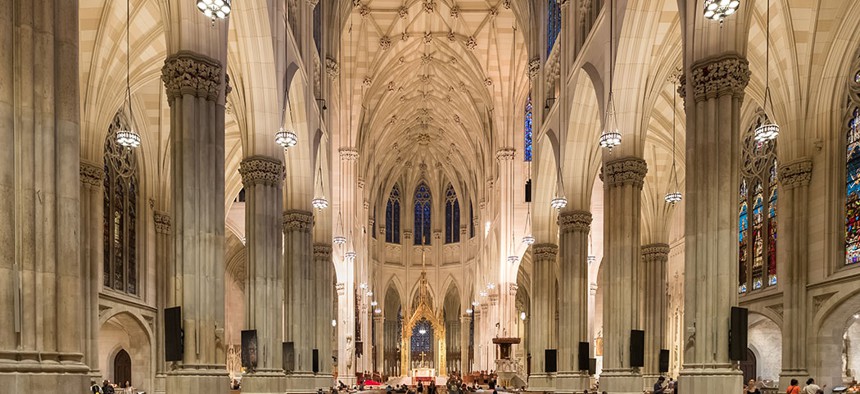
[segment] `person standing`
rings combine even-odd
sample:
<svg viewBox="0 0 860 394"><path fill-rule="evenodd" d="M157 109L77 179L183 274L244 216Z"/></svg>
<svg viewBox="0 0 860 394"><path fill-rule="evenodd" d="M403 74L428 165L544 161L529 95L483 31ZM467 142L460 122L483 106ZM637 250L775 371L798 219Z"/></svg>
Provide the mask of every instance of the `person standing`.
<svg viewBox="0 0 860 394"><path fill-rule="evenodd" d="M109 380L104 380L102 389L102 393L105 394L113 394L116 392L115 391Z"/></svg>
<svg viewBox="0 0 860 394"><path fill-rule="evenodd" d="M823 392L822 388L818 386L815 382L813 378L809 378L806 382L806 386L803 389L802 393L805 394L816 394L823 393Z"/></svg>
<svg viewBox="0 0 860 394"><path fill-rule="evenodd" d="M660 376L657 380L653 387L653 394L664 394L665 392L665 388L664 384L665 378L666 377Z"/></svg>
<svg viewBox="0 0 860 394"><path fill-rule="evenodd" d="M90 390L91 388L91 393L96 394L103 394L102 391L101 387L99 386L95 380L91 380L91 385Z"/></svg>
<svg viewBox="0 0 860 394"><path fill-rule="evenodd" d="M761 393L757 386L755 379L750 379L747 386L744 389L744 394L761 394Z"/></svg>
<svg viewBox="0 0 860 394"><path fill-rule="evenodd" d="M790 384L787 389L786 394L800 394L800 388L798 384L798 380L796 379L791 379Z"/></svg>

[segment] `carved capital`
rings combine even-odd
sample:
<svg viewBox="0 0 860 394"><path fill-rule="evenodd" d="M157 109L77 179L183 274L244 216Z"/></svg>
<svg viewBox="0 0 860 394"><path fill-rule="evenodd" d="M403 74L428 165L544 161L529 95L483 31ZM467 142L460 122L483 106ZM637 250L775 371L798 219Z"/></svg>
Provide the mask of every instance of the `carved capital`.
<svg viewBox="0 0 860 394"><path fill-rule="evenodd" d="M239 172L242 178L243 185L248 188L258 184L279 187L285 179L285 166L279 161L272 158L261 156L252 156L245 159L240 162Z"/></svg>
<svg viewBox="0 0 860 394"><path fill-rule="evenodd" d="M335 285L337 293L340 296L342 296L346 294L346 288L345 283L341 282L340 282Z"/></svg>
<svg viewBox="0 0 860 394"><path fill-rule="evenodd" d="M154 211L154 217L155 229L157 234L171 234L171 226L172 225L171 218L166 212Z"/></svg>
<svg viewBox="0 0 860 394"><path fill-rule="evenodd" d="M743 97L744 90L748 83L751 74L747 60L733 54L704 60L692 66L692 76L694 85L695 101L699 102L729 94L735 97Z"/></svg>
<svg viewBox="0 0 860 394"><path fill-rule="evenodd" d="M532 246L535 261L555 261L557 257L559 248L556 244L546 243L542 243L540 244L536 244Z"/></svg>
<svg viewBox="0 0 860 394"><path fill-rule="evenodd" d="M104 172L103 168L83 162L80 162L80 179L83 184L96 187L101 186L102 182L104 178Z"/></svg>
<svg viewBox="0 0 860 394"><path fill-rule="evenodd" d="M600 176L606 188L628 185L632 185L640 190L643 186L644 178L647 173L647 165L644 159L633 157L626 157L606 162L603 166Z"/></svg>
<svg viewBox="0 0 860 394"><path fill-rule="evenodd" d="M516 296L516 294L518 290L518 284L514 283L509 283L508 286L508 294L511 296Z"/></svg>
<svg viewBox="0 0 860 394"><path fill-rule="evenodd" d="M434 229L433 234L434 239L438 240L441 239L442 233L442 231L440 230L435 230Z"/></svg>
<svg viewBox="0 0 860 394"><path fill-rule="evenodd" d="M496 155L497 159L501 161L506 160L513 160L515 157L516 150L512 148L499 148L501 149L497 150Z"/></svg>
<svg viewBox="0 0 860 394"><path fill-rule="evenodd" d="M411 240L413 235L413 232L410 230L404 230L403 233L403 238L406 240Z"/></svg>
<svg viewBox="0 0 860 394"><path fill-rule="evenodd" d="M668 255L670 251L669 245L664 243L657 243L653 244L645 245L641 247L641 252L643 259L647 262L664 262L668 260Z"/></svg>
<svg viewBox="0 0 860 394"><path fill-rule="evenodd" d="M561 8L563 8L569 5L569 0L557 0L557 2Z"/></svg>
<svg viewBox="0 0 860 394"><path fill-rule="evenodd" d="M325 61L326 69L326 73L330 80L336 79L339 75L340 70L339 69L339 65L337 61L329 57L327 57Z"/></svg>
<svg viewBox="0 0 860 394"><path fill-rule="evenodd" d="M319 0L307 0L307 4L309 5L311 9L315 8L318 3Z"/></svg>
<svg viewBox="0 0 860 394"><path fill-rule="evenodd" d="M350 161L354 161L358 159L359 155L358 150L352 147L339 148L339 152L341 160Z"/></svg>
<svg viewBox="0 0 860 394"><path fill-rule="evenodd" d="M310 232L313 226L313 216L311 212L300 210L287 210L282 214L284 232L300 231L301 232Z"/></svg>
<svg viewBox="0 0 860 394"><path fill-rule="evenodd" d="M801 186L808 186L811 179L813 164L811 160L807 158L806 158L783 165L779 168L779 180L785 188L793 188Z"/></svg>
<svg viewBox="0 0 860 394"><path fill-rule="evenodd" d="M530 61L528 65L528 75L530 79L533 79L537 77L539 73L540 69L541 61L539 57L538 57L531 60Z"/></svg>
<svg viewBox="0 0 860 394"><path fill-rule="evenodd" d="M313 255L315 260L324 260L330 263L332 256L332 247L330 244L322 243L313 243Z"/></svg>
<svg viewBox="0 0 860 394"><path fill-rule="evenodd" d="M584 211L566 211L560 213L558 219L558 225L562 233L573 232L580 232L587 233L590 229L590 225L592 221L592 216L590 212Z"/></svg>
<svg viewBox="0 0 860 394"><path fill-rule="evenodd" d="M165 86L168 102L172 104L174 99L183 95L192 95L196 97L203 97L210 101L215 101L218 97L222 83L222 65L214 59L188 51L180 51L166 59L162 71L162 81Z"/></svg>
<svg viewBox="0 0 860 394"><path fill-rule="evenodd" d="M465 225L461 225L460 228L460 233L463 237L464 236L467 234L467 226Z"/></svg>

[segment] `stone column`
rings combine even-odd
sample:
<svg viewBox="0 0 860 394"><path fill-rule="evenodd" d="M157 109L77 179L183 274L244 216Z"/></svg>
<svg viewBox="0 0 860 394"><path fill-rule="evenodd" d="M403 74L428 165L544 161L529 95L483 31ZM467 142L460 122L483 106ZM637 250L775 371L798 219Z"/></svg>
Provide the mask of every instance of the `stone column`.
<svg viewBox="0 0 860 394"><path fill-rule="evenodd" d="M183 360L174 364L174 368L168 375L166 392L197 393L226 393L228 385L224 336L224 232L225 228L224 195L224 118L223 89L224 72L219 61L193 52L179 51L166 59L162 72L162 78L170 107L172 155L172 187L174 246L176 270L174 286L170 288L175 305L181 306L184 336L184 349Z"/></svg>
<svg viewBox="0 0 860 394"><path fill-rule="evenodd" d="M375 325L374 338L374 356L375 358L373 371L381 373L383 372L384 354L384 317L381 313L373 316L373 324Z"/></svg>
<svg viewBox="0 0 860 394"><path fill-rule="evenodd" d="M809 375L807 368L807 290L808 254L805 247L808 243L809 184L812 173L812 162L808 157L782 165L780 169L779 180L782 187L779 197L779 211L778 232L781 241L777 243L777 256L780 269L779 278L782 287L783 303L783 318L782 337L783 341L782 370L780 374L780 390L785 391L792 377L803 383Z"/></svg>
<svg viewBox="0 0 860 394"><path fill-rule="evenodd" d="M642 246L641 250L643 279L641 287L644 293L643 312L643 325L645 333L643 379L646 388L653 387L652 385L661 374L659 370L659 354L664 345L666 334L667 308L667 268L669 245L662 243L656 243Z"/></svg>
<svg viewBox="0 0 860 394"><path fill-rule="evenodd" d="M299 210L289 210L283 213L284 237L284 290L285 324L284 341L293 343L294 355L292 360L285 358L287 366L292 361L293 369L287 371L289 390L313 390L312 367L312 348L315 328L312 324L316 305L314 301L313 243L311 231L313 226L313 217L311 212Z"/></svg>
<svg viewBox="0 0 860 394"><path fill-rule="evenodd" d="M552 340L553 336L556 305L556 267L559 247L555 244L545 243L532 245L533 255L532 296L531 301L529 351L532 355L531 368L531 373L529 377L529 389L535 391L554 391L554 380L555 372L547 372L545 362L545 349L555 349L555 345Z"/></svg>
<svg viewBox="0 0 860 394"><path fill-rule="evenodd" d="M592 216L590 212L573 210L560 213L558 219L560 232L559 241L559 289L558 326L565 333L558 336L558 356L557 361L558 371L556 379L556 391L561 392L581 391L589 388L588 375L578 366L579 343L588 339L587 327L588 313L587 307L588 285L588 268L587 264L588 246L588 238Z"/></svg>
<svg viewBox="0 0 860 394"><path fill-rule="evenodd" d="M355 347L354 336L355 330L354 323L354 305L351 301L354 288L352 283L340 282L336 284L336 289L338 296L338 306L337 329L338 333L337 380L342 381L348 385L356 384L355 367Z"/></svg>
<svg viewBox="0 0 860 394"><path fill-rule="evenodd" d="M683 391L707 394L737 391L742 384L743 377L739 370L734 369L728 353L729 348L730 308L737 305L737 278L738 224L737 193L739 181L738 168L740 128L739 122L744 91L750 76L747 60L731 54L701 60L690 65L686 81L693 82L681 90L685 97L693 96L694 102L687 101L685 106L687 114L686 165L685 240L684 353L684 363L679 380Z"/></svg>
<svg viewBox="0 0 860 394"><path fill-rule="evenodd" d="M278 390L283 382L282 344L282 301L284 284L281 269L282 238L281 234L282 187L285 176L285 169L281 160L263 156L250 156L241 161L239 168L246 196L245 212L246 256L247 271L245 287L245 329L256 330L257 340L257 360L256 367L247 371L243 379L243 391L253 393L269 392Z"/></svg>
<svg viewBox="0 0 860 394"><path fill-rule="evenodd" d="M84 301L87 297L83 284L79 236L81 228L80 133L78 42L78 3L73 1L47 0L36 2L25 0L4 1L5 12L0 15L0 44L4 51L0 65L0 173L0 192L4 197L0 205L0 320L0 383L4 392L18 393L38 392L58 387L87 388L89 367L85 364L84 353L88 351Z"/></svg>
<svg viewBox="0 0 860 394"><path fill-rule="evenodd" d="M314 348L318 349L319 363L318 381L323 380L330 382L332 371L332 328L331 323L333 318L332 313L333 297L332 299L334 280L332 256L332 246L328 243L313 243L313 263L315 274L314 284L315 288L314 306L313 308L316 325L314 332L315 344Z"/></svg>
<svg viewBox="0 0 860 394"><path fill-rule="evenodd" d="M469 362L469 356L470 326L472 319L472 315L468 314L462 314L460 320L461 329L460 332L460 349L461 353L460 358L460 369L461 375L465 375L471 371L471 366Z"/></svg>
<svg viewBox="0 0 860 394"><path fill-rule="evenodd" d="M174 282L172 279L176 268L173 262L171 220L170 216L166 212L154 211L155 236L156 282L162 285L157 286L156 303L157 312L156 321L156 358L155 392L165 392L165 381L167 372L164 349L164 308L174 304L174 300L169 299L172 292L169 290Z"/></svg>
<svg viewBox="0 0 860 394"><path fill-rule="evenodd" d="M99 382L102 376L99 370L98 349L98 342L100 326L98 309L99 299L99 292L102 287L101 276L103 270L104 226L103 219L104 203L104 192L102 186L104 175L103 167L87 163L81 162L80 166L81 194L80 227L81 241L80 245L81 259L81 275L84 292L83 303L84 307L83 324L85 342L84 346L85 354L84 362L90 367L90 375Z"/></svg>

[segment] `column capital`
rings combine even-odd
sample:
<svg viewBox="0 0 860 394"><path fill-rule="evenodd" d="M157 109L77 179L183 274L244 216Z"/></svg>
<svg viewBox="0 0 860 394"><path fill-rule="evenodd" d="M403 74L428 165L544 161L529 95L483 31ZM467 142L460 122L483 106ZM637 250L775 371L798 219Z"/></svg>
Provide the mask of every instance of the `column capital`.
<svg viewBox="0 0 860 394"><path fill-rule="evenodd" d="M562 233L571 232L586 232L590 231L590 225L592 221L592 216L590 212L584 211L578 211L565 211L560 213L558 219L558 225Z"/></svg>
<svg viewBox="0 0 860 394"><path fill-rule="evenodd" d="M337 293L340 296L342 296L346 294L346 284L343 282L337 282L335 286Z"/></svg>
<svg viewBox="0 0 860 394"><path fill-rule="evenodd" d="M80 166L80 179L83 184L96 187L101 186L102 182L104 178L104 172L103 168L98 166L87 163L81 161Z"/></svg>
<svg viewBox="0 0 860 394"><path fill-rule="evenodd" d="M625 157L618 159L608 161L603 164L600 176L605 188L632 185L640 190L643 186L644 178L647 173L647 163L643 159L636 157Z"/></svg>
<svg viewBox="0 0 860 394"><path fill-rule="evenodd" d="M569 0L557 0L557 2L561 8L564 8L569 5Z"/></svg>
<svg viewBox="0 0 860 394"><path fill-rule="evenodd" d="M312 9L315 8L318 3L319 0L307 0L307 3Z"/></svg>
<svg viewBox="0 0 860 394"><path fill-rule="evenodd" d="M310 232L313 226L313 216L312 212L300 210L287 210L282 214L283 224L283 232L290 232L297 231L304 232Z"/></svg>
<svg viewBox="0 0 860 394"><path fill-rule="evenodd" d="M251 156L242 160L238 170L242 178L243 185L248 188L258 184L279 187L285 179L285 166L278 160L263 156Z"/></svg>
<svg viewBox="0 0 860 394"><path fill-rule="evenodd" d="M323 243L313 243L313 253L314 259L325 260L330 261L332 254L332 248L331 244Z"/></svg>
<svg viewBox="0 0 860 394"><path fill-rule="evenodd" d="M533 79L537 77L540 71L541 63L540 57L537 57L530 60L528 66L528 78Z"/></svg>
<svg viewBox="0 0 860 394"><path fill-rule="evenodd" d="M353 147L344 147L339 149L340 159L346 161L356 161L359 157L359 153L357 149Z"/></svg>
<svg viewBox="0 0 860 394"><path fill-rule="evenodd" d="M704 59L692 65L692 76L694 87L695 102L699 102L729 94L735 97L743 97L744 91L749 81L751 74L748 61L738 54L729 54L720 56Z"/></svg>
<svg viewBox="0 0 860 394"><path fill-rule="evenodd" d="M205 98L209 101L215 101L218 97L222 83L222 65L215 59L189 51L180 51L175 54L168 56L162 69L162 81L165 85L168 102L172 104L174 99L183 95L187 94Z"/></svg>
<svg viewBox="0 0 860 394"><path fill-rule="evenodd" d="M506 148L501 148L497 150L496 155L497 159L501 161L504 160L512 160L514 159L516 154L516 150L513 148L508 148L510 147Z"/></svg>
<svg viewBox="0 0 860 394"><path fill-rule="evenodd" d="M325 63L326 71L327 76L332 80L336 79L339 75L340 69L339 71L339 66L338 62L334 59L330 57L326 57Z"/></svg>
<svg viewBox="0 0 860 394"><path fill-rule="evenodd" d="M384 323L385 318L384 315L380 314L375 314L373 317L374 322L380 323Z"/></svg>
<svg viewBox="0 0 860 394"><path fill-rule="evenodd" d="M789 189L801 186L808 186L811 179L813 164L812 160L808 158L804 158L782 165L779 169L779 180L785 188Z"/></svg>
<svg viewBox="0 0 860 394"><path fill-rule="evenodd" d="M403 232L403 236L404 240L411 240L412 238L413 232L410 230L404 230Z"/></svg>
<svg viewBox="0 0 860 394"><path fill-rule="evenodd" d="M644 245L641 248L641 253L643 257L646 261L667 261L670 248L668 244L662 243L656 243L652 244Z"/></svg>
<svg viewBox="0 0 860 394"><path fill-rule="evenodd" d="M467 233L467 226L465 225L461 225L460 228L460 232L461 236L465 236Z"/></svg>
<svg viewBox="0 0 860 394"><path fill-rule="evenodd" d="M472 315L471 315L467 313L463 313L460 318L461 324L466 324L470 323L472 319ZM474 309L473 312L474 314Z"/></svg>
<svg viewBox="0 0 860 394"><path fill-rule="evenodd" d="M533 254L536 261L550 260L554 261L558 254L558 245L550 243L542 243L540 244L536 244L532 246L533 250Z"/></svg>
<svg viewBox="0 0 860 394"><path fill-rule="evenodd" d="M435 230L434 229L433 234L434 239L438 240L441 239L442 235L442 231L440 230Z"/></svg>
<svg viewBox="0 0 860 394"><path fill-rule="evenodd" d="M508 295L512 296L516 296L517 290L518 292L518 284L514 283L508 283Z"/></svg>
<svg viewBox="0 0 860 394"><path fill-rule="evenodd" d="M385 237L386 233L386 226L382 225L378 227L377 228L378 232L378 236Z"/></svg>
<svg viewBox="0 0 860 394"><path fill-rule="evenodd" d="M157 234L170 234L172 225L171 217L165 212L155 211L154 216L155 229Z"/></svg>

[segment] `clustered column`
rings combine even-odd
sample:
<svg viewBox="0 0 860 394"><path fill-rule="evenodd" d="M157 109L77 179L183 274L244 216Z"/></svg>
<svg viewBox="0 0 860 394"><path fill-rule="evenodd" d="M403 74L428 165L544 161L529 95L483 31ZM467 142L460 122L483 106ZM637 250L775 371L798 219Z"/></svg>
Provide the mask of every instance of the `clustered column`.
<svg viewBox="0 0 860 394"><path fill-rule="evenodd" d="M85 332L85 362L91 369L90 375L94 377L100 377L98 355L99 317L98 312L99 294L102 284L100 280L103 269L102 264L104 260L103 253L104 246L103 231L104 192L102 186L104 175L103 167L81 162L80 168L81 192L81 227L80 231L81 237L80 251L81 255L81 275L84 292L84 310L83 325Z"/></svg>
<svg viewBox="0 0 860 394"><path fill-rule="evenodd" d="M555 349L555 328L556 295L556 264L559 249L557 245L549 243L541 243L532 246L534 259L532 281L537 285L533 286L531 304L529 351L532 355L531 372L529 379L529 389L539 391L555 391L552 382L552 377L556 371L547 371L545 363L545 349Z"/></svg>
<svg viewBox="0 0 860 394"><path fill-rule="evenodd" d="M588 339L587 326L588 312L587 307L588 285L588 269L587 265L588 239L592 217L590 212L573 210L559 213L558 224L560 230L559 261L559 319L558 326L566 332L558 337L558 369L556 391L567 392L584 390L590 387L587 374L581 370L586 366L579 366L579 343Z"/></svg>
<svg viewBox="0 0 860 394"><path fill-rule="evenodd" d="M173 284L174 273L176 268L173 260L171 230L171 218L166 212L154 211L153 218L156 232L155 241L156 280L164 285L157 287L156 304L157 309L156 324L157 343L164 343L164 308L175 303L170 298L171 293L169 290ZM166 370L165 351L164 346L159 346L156 350L156 377L155 382L157 391L164 391L164 387L167 369Z"/></svg>
<svg viewBox="0 0 860 394"><path fill-rule="evenodd" d="M314 288L315 293L313 310L316 326L314 330L314 348L318 350L319 369L317 373L318 377L324 379L332 375L332 340L333 328L331 324L332 319L333 303L334 268L332 260L332 249L331 244L323 243L313 243L313 252Z"/></svg>
<svg viewBox="0 0 860 394"><path fill-rule="evenodd" d="M643 269L643 284L640 288L644 291L643 314L645 336L644 351L644 365L643 376L645 387L650 386L660 374L659 365L659 354L664 345L666 332L667 310L667 268L668 256L670 249L668 244L656 243L643 246L641 250Z"/></svg>
<svg viewBox="0 0 860 394"><path fill-rule="evenodd" d="M311 212L300 210L289 210L283 213L284 235L285 309L285 342L292 342L294 354L292 360L285 354L285 360L288 367L292 364L293 369L286 372L292 375L292 386L299 385L303 388L313 388L313 385L305 387L305 383L297 380L312 373L312 349L315 328L312 323L316 312L314 300L315 294L315 275L313 261L313 241L311 232L313 225L313 217ZM313 383L308 380L307 384Z"/></svg>
<svg viewBox="0 0 860 394"><path fill-rule="evenodd" d="M641 282L639 268L640 251L641 201L641 194L644 178L647 172L647 165L643 159L635 157L626 157L605 162L602 169L601 177L604 183L605 224L604 229L605 250L603 266L605 291L603 320L604 324L604 346L603 371L601 375L601 388L612 393L639 393L642 389L641 375L637 369L631 366L630 340L631 330L639 328Z"/></svg>

